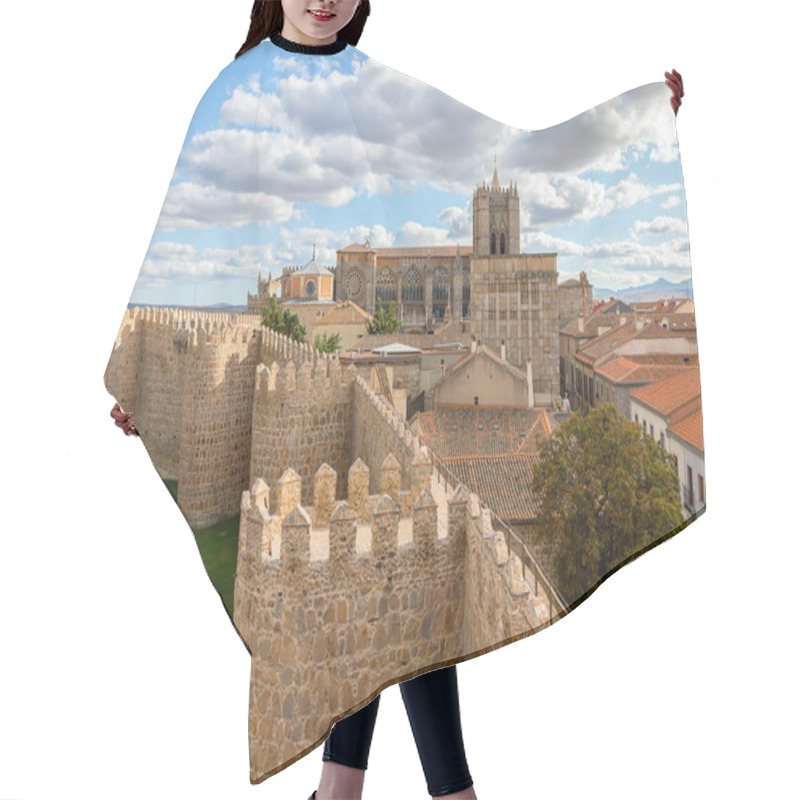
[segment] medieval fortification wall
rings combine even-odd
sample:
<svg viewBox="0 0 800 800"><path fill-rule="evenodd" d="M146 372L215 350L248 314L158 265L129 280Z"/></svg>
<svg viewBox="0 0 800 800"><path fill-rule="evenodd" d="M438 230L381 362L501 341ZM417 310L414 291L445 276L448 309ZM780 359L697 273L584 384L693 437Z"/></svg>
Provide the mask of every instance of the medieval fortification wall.
<svg viewBox="0 0 800 800"><path fill-rule="evenodd" d="M327 732L329 723L352 713L392 682L486 651L549 624L549 610L544 596L534 596L516 554L509 554L503 534L492 529L489 512L463 485L454 490L437 482L424 449L417 458L427 469L396 477L397 461L388 456L377 476L378 494L365 494L370 471L360 459L350 466L345 497L335 494L336 478L329 465L322 465L312 483L310 507L296 503L299 487L287 498L286 482L279 485L280 500L270 499L271 489L260 477L242 496L234 620L252 652L249 723L252 779L260 778L304 746L310 750ZM406 481L410 487L405 497L398 486Z"/></svg>
<svg viewBox="0 0 800 800"><path fill-rule="evenodd" d="M463 486L448 485L432 465L429 454L405 422L351 365L343 370L339 360L262 328L258 318L134 308L125 315L105 376L106 387L126 409L134 410L143 442L162 477L178 479L178 504L192 527L204 527L241 513L233 620L252 651L250 734L252 775L259 778L294 754L299 742L306 753L326 735L329 722L352 713L390 683L491 649L549 624L554 612L542 582L528 581L520 558L508 550L506 535L493 527L490 511Z"/></svg>

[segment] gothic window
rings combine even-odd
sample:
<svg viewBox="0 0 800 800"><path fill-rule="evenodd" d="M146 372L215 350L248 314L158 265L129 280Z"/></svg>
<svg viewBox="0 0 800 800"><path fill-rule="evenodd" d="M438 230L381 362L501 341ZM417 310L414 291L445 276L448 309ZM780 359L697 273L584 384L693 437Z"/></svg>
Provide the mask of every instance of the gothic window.
<svg viewBox="0 0 800 800"><path fill-rule="evenodd" d="M376 290L376 296L380 298L382 304L386 305L397 300L397 294L395 278L389 269L384 268L378 276Z"/></svg>
<svg viewBox="0 0 800 800"><path fill-rule="evenodd" d="M506 242L505 233L501 233L500 238L500 254L505 254L506 250Z"/></svg>
<svg viewBox="0 0 800 800"><path fill-rule="evenodd" d="M433 302L445 303L449 302L449 279L447 271L443 266L438 266L433 277Z"/></svg>
<svg viewBox="0 0 800 800"><path fill-rule="evenodd" d="M315 293L316 287L314 280L308 280L305 286L305 292L308 297L312 297Z"/></svg>
<svg viewBox="0 0 800 800"><path fill-rule="evenodd" d="M496 254L496 237L495 233L491 233L490 248L490 254L492 255Z"/></svg>
<svg viewBox="0 0 800 800"><path fill-rule="evenodd" d="M402 287L402 299L403 303L409 303L422 302L424 289L419 273L415 267L411 267L406 274L403 280Z"/></svg>
<svg viewBox="0 0 800 800"><path fill-rule="evenodd" d="M346 280L346 285L348 298L353 299L358 298L361 293L362 287L362 280L360 274L355 271L349 274Z"/></svg>

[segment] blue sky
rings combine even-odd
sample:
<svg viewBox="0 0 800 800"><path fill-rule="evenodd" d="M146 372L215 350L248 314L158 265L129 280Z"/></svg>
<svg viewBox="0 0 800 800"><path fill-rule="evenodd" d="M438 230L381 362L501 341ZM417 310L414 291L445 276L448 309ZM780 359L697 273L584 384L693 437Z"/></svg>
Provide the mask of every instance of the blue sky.
<svg viewBox="0 0 800 800"><path fill-rule="evenodd" d="M430 86L373 60L352 46L330 57L285 52L267 40L224 68L201 100L189 127L131 302L139 304L245 304L248 291L255 291L258 272L278 274L284 266L306 264L315 242L318 262L335 266L337 249L368 238L375 247L472 244L472 192L479 183L490 183L496 157L500 185L516 182L520 199L522 252L557 252L560 281L585 270L594 286L616 289L645 284L662 277L677 283L690 277L684 194L668 88L661 83L640 87L559 125L539 131L525 131L492 119Z"/></svg>

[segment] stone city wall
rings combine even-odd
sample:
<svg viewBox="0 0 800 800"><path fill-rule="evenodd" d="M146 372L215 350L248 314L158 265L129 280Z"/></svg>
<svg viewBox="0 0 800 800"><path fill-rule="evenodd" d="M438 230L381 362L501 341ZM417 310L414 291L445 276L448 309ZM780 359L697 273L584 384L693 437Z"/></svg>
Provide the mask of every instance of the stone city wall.
<svg viewBox="0 0 800 800"><path fill-rule="evenodd" d="M428 466L427 480L412 481L416 495L406 514L399 502L389 456L378 478L379 492L364 496L365 465L355 462L349 471L347 499L336 499L331 490L336 481L329 466L322 465L314 481L313 506L289 505L301 492L294 488L294 497L284 492L278 506L286 516L270 513L270 487L260 478L242 496L234 621L252 651L249 725L251 780L263 780L299 751L304 756L327 736L330 724L363 706L385 687L430 669L472 656L546 625L548 621L523 578L520 560L507 552L503 535L493 530L488 512L465 487L442 487Z"/></svg>

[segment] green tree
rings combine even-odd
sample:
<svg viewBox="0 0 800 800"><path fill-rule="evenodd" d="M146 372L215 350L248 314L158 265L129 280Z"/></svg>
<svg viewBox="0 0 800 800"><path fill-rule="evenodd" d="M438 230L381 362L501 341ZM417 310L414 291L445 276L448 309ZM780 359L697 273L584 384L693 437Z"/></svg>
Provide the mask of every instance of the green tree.
<svg viewBox="0 0 800 800"><path fill-rule="evenodd" d="M368 334L389 334L397 332L401 328L401 324L397 316L396 302L392 301L388 307L384 307L379 296L377 302L375 310L368 324L367 329Z"/></svg>
<svg viewBox="0 0 800 800"><path fill-rule="evenodd" d="M262 318L262 325L301 343L306 342L306 328L300 322L299 316L287 308L282 308L275 296L270 296L261 308Z"/></svg>
<svg viewBox="0 0 800 800"><path fill-rule="evenodd" d="M341 337L339 332L324 332L315 336L314 344L314 348L323 353L335 353L341 346Z"/></svg>
<svg viewBox="0 0 800 800"><path fill-rule="evenodd" d="M541 448L539 461L534 470L534 489L542 505L536 520L538 533L552 549L553 578L568 603L578 599L621 563L679 526L683 520L677 472L673 456L637 425L620 417L612 404L602 404L583 416L575 415L565 422Z"/></svg>

